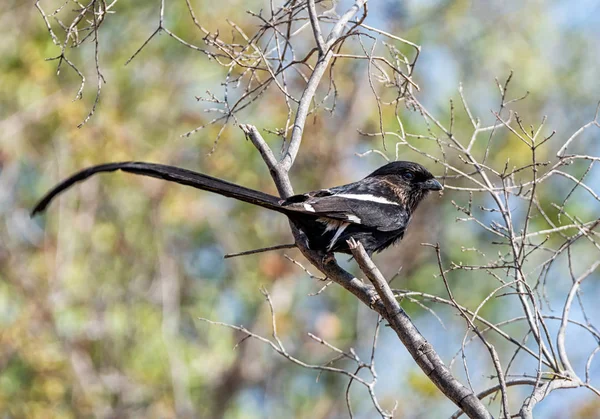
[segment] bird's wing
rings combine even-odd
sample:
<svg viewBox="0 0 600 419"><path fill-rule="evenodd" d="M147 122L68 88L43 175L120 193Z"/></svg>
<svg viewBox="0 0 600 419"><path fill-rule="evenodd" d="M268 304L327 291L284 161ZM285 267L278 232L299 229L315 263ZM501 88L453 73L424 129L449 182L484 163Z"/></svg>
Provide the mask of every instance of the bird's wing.
<svg viewBox="0 0 600 419"><path fill-rule="evenodd" d="M391 231L405 228L409 220L410 214L405 205L394 200L394 195L390 193L386 185L376 181L372 181L367 178L355 183L334 188L321 190L293 196L282 203L284 207L303 213L375 228L381 231Z"/></svg>

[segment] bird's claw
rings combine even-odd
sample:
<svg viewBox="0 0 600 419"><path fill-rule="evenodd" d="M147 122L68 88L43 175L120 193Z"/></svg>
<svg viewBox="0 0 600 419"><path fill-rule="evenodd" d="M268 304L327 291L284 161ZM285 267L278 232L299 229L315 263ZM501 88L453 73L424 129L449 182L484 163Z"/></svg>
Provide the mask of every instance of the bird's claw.
<svg viewBox="0 0 600 419"><path fill-rule="evenodd" d="M336 261L335 260L334 254L333 252L329 252L325 254L324 254L321 261L322 264L325 265L329 264Z"/></svg>
<svg viewBox="0 0 600 419"><path fill-rule="evenodd" d="M381 299L374 287L371 287L368 292L369 296L369 308L372 309L381 301Z"/></svg>

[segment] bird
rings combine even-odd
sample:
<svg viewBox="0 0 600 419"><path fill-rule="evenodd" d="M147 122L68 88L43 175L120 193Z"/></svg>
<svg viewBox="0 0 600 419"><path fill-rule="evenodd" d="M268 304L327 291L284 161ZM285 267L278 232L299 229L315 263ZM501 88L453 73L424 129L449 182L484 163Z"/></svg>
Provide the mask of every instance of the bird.
<svg viewBox="0 0 600 419"><path fill-rule="evenodd" d="M43 197L32 210L31 216L44 212L53 199L72 186L98 173L121 171L165 180L212 192L284 214L303 233L309 249L326 253L352 253L347 242L351 237L360 242L370 256L387 248L402 239L417 205L432 191L439 191L444 188L427 169L418 163L407 161L394 161L382 166L359 181L335 187L317 190L282 198L193 171L169 165L144 162L129 161L102 164L86 168L60 182Z"/></svg>

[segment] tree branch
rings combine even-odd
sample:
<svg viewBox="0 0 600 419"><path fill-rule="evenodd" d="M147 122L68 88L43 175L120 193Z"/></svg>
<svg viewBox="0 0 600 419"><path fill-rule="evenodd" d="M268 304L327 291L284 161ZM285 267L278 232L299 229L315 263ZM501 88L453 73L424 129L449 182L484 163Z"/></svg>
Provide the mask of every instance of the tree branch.
<svg viewBox="0 0 600 419"><path fill-rule="evenodd" d="M418 330L396 300L392 291L379 270L370 258L361 244L353 241L349 242L351 251L361 269L373 284L380 298L371 307L387 320L415 361L423 371L442 392L471 418L491 418L491 415L472 391L467 388L454 378L449 370L432 347Z"/></svg>
<svg viewBox="0 0 600 419"><path fill-rule="evenodd" d="M338 40L346 23L366 4L366 0L356 0L355 4L346 12L334 26L327 39L326 48L326 53L320 57L310 77L307 85L302 94L294 122L290 140L281 160L278 166L287 172L292 166L298 153L306 120L309 113L310 106L319 84L331 59L334 55L332 47Z"/></svg>

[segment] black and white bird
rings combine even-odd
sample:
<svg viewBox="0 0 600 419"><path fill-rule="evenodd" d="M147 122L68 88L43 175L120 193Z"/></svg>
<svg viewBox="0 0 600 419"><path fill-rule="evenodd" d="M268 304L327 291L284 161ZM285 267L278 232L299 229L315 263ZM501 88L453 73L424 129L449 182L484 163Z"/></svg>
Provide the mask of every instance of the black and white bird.
<svg viewBox="0 0 600 419"><path fill-rule="evenodd" d="M402 239L415 209L430 191L442 190L442 186L429 171L419 164L405 161L397 161L386 164L359 181L341 186L313 191L283 199L202 174L173 166L141 162L124 162L104 164L87 168L64 180L47 193L32 211L32 216L43 211L56 196L75 184L97 173L120 170L140 175L149 176L209 191L285 214L305 235L310 249L329 253L333 252L350 253L347 242L351 238L360 241L369 254L381 251Z"/></svg>

